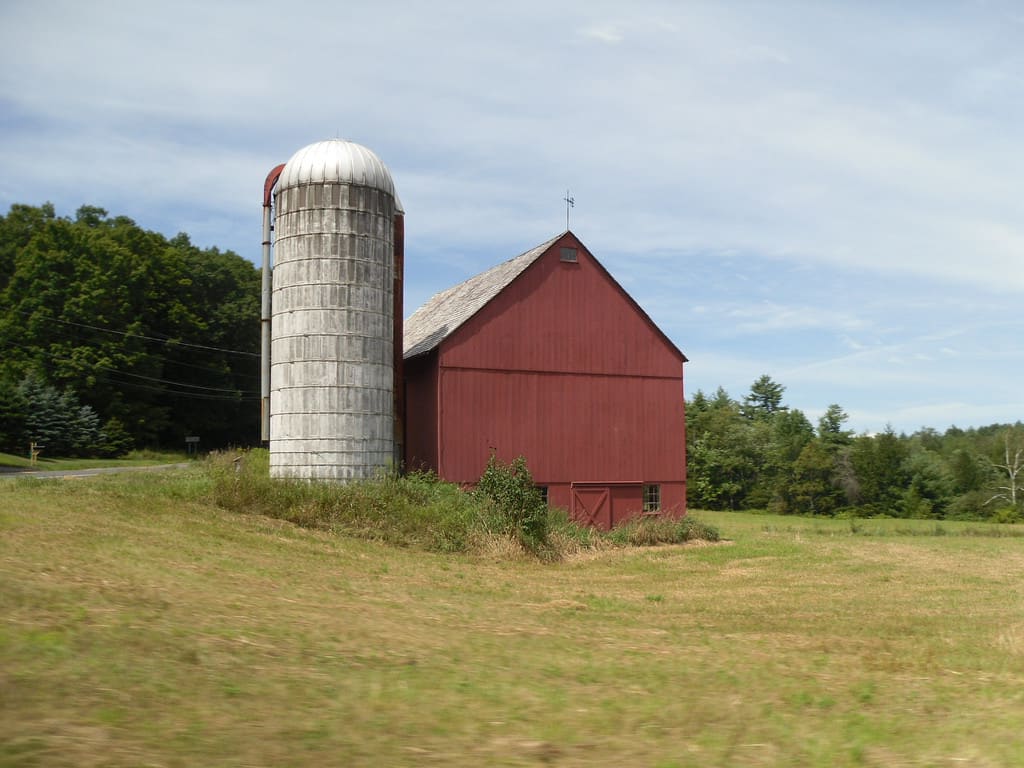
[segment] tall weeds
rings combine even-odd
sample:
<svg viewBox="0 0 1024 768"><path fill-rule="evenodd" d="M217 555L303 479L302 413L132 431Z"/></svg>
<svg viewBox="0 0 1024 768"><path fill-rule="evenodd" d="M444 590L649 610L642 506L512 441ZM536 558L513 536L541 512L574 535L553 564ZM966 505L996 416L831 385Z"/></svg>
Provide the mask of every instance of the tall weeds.
<svg viewBox="0 0 1024 768"><path fill-rule="evenodd" d="M212 501L220 507L237 512L259 514L289 521L303 527L436 552L470 552L521 551L548 561L578 552L611 546L677 543L698 538L717 541L718 531L690 519L635 521L608 534L574 524L562 510L549 510L522 489L529 472L517 465L506 478L493 466L479 492L468 492L429 473L415 473L400 477L382 474L379 478L344 484L270 479L268 454L264 449L214 455L208 463Z"/></svg>

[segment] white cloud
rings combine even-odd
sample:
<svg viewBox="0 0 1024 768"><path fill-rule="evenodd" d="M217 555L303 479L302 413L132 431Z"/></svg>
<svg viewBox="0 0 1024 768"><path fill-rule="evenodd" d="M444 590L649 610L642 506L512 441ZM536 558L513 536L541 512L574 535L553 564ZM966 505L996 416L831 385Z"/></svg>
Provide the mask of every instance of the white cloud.
<svg viewBox="0 0 1024 768"><path fill-rule="evenodd" d="M605 43L616 44L623 40L622 32L615 26L610 24L603 24L601 25L593 25L583 28L580 33L584 37Z"/></svg>
<svg viewBox="0 0 1024 768"><path fill-rule="evenodd" d="M1024 58L1019 52L1019 29L1000 7L837 5L636 2L627 13L608 0L554 4L531 0L498 8L448 0L422 7L396 3L212 4L188 0L173 5L41 0L0 5L0 24L10 35L0 54L0 205L54 201L66 214L82 203L98 204L169 234L186 229L199 241L258 257L260 192L268 169L311 141L340 134L375 149L393 170L406 211L410 302L543 241L563 228L565 188L577 198L571 226L691 359L687 381L741 393L763 372L776 376L808 410L837 402L870 423L914 419L926 392L939 416L957 404L979 417L1018 418L1020 402L1010 390L1024 375L1016 297L1024 287Z"/></svg>
<svg viewBox="0 0 1024 768"><path fill-rule="evenodd" d="M765 301L758 304L745 304L722 310L719 314L727 319L737 332L746 333L775 333L781 331L804 329L854 330L866 326L863 318L818 307L802 306L785 306L777 303Z"/></svg>

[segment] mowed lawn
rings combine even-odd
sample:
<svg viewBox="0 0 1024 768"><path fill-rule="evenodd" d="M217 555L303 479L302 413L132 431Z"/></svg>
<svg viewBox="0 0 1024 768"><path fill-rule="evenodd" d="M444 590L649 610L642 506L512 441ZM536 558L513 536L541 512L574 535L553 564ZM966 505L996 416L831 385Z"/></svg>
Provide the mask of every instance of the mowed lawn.
<svg viewBox="0 0 1024 768"><path fill-rule="evenodd" d="M396 549L309 531L266 518L225 513L200 501L205 479L195 470L153 475L0 483L0 766L400 766L404 765L705 766L1024 766L1024 537L990 535L1017 531L974 524L822 521L722 513L697 515L718 527L729 543L610 551L549 565L522 558L447 556Z"/></svg>

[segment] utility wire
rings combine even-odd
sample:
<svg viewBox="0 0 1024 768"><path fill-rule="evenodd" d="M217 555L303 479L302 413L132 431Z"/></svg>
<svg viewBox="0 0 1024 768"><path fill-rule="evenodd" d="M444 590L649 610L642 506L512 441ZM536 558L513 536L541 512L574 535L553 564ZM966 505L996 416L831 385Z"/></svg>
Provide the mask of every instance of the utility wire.
<svg viewBox="0 0 1024 768"><path fill-rule="evenodd" d="M205 400L227 402L255 402L261 399L259 396L244 396L234 397L223 395L210 395L201 393L183 392L129 382L121 382L119 380L116 384L127 387L160 393L165 395L189 399Z"/></svg>
<svg viewBox="0 0 1024 768"><path fill-rule="evenodd" d="M47 321L55 322L123 336L158 342L191 348L215 351L251 357L259 357L259 353L256 353L178 341L167 337L161 338L131 332L121 331L49 317ZM36 313L13 308L11 310L25 316L32 316Z"/></svg>
<svg viewBox="0 0 1024 768"><path fill-rule="evenodd" d="M119 375L167 384L195 389L219 392L229 392L233 393L238 392L244 394L258 394L254 391L246 391L235 388L225 388L211 387L180 382L172 380L136 374L105 366L99 365L93 365L92 367L115 373Z"/></svg>
<svg viewBox="0 0 1024 768"><path fill-rule="evenodd" d="M215 392L223 392L238 393L242 395L257 395L257 391L247 390L241 390L237 388L222 388L191 384L157 377L153 377L132 373L115 368L98 364L91 364L92 368L108 371L118 375L141 379L165 384ZM4 342L11 346L15 346L39 352L52 359L69 361L69 358L13 341ZM129 382L116 381L115 383L124 384L129 384ZM236 399L229 397L225 399Z"/></svg>
<svg viewBox="0 0 1024 768"><path fill-rule="evenodd" d="M239 371L227 371L206 366L192 364L164 357L157 357L163 366L169 366L186 368L217 376L231 375L231 376L252 381L259 381L261 377L257 374L246 373ZM0 343L5 343L35 352L41 352L51 357L56 356L40 347L27 345L12 341L0 341ZM99 349L95 345L79 338L62 339L70 342L81 348ZM143 353L151 356L158 353Z"/></svg>
<svg viewBox="0 0 1024 768"><path fill-rule="evenodd" d="M222 395L210 395L199 393L183 392L129 382L119 382L113 382L119 385L148 391L157 392L165 395L189 399L207 400L227 402L255 402L261 399L259 396L249 396L233 397Z"/></svg>
<svg viewBox="0 0 1024 768"><path fill-rule="evenodd" d="M217 375L224 375L228 373L221 369L216 369L209 366L197 365L174 359L163 357L160 361L166 366L173 366L187 368ZM73 336L65 336L62 340L70 341L80 347L88 347L95 348L95 344L90 340L83 340L80 334L74 332L74 329L67 329L72 332ZM260 380L259 374L253 374L236 371L231 371L231 375L241 378L256 381ZM35 349L37 348L24 345L20 345L27 349Z"/></svg>
<svg viewBox="0 0 1024 768"><path fill-rule="evenodd" d="M208 366L202 366L191 364L176 360L166 358L161 358L164 365L183 367L215 374L225 375L227 372L221 370L217 370ZM248 374L232 370L231 375L241 378L257 381L261 379L258 374ZM79 346L86 346L84 343Z"/></svg>

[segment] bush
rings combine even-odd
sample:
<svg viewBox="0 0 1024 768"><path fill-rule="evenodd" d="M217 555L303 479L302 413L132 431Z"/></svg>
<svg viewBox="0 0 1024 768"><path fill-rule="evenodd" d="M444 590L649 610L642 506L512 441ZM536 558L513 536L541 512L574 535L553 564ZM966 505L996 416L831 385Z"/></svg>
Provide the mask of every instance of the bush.
<svg viewBox="0 0 1024 768"><path fill-rule="evenodd" d="M499 526L496 521L487 519L489 510L475 498L455 485L443 482L431 474L415 473L405 477L386 476L344 484L269 478L269 452L261 449L230 454L213 454L209 460L209 470L213 477L212 500L219 506L233 511L260 514L286 520L301 526L433 551L456 552L470 551L475 537Z"/></svg>
<svg viewBox="0 0 1024 768"><path fill-rule="evenodd" d="M533 551L541 547L548 541L548 509L534 483L524 457L519 456L506 466L492 454L486 468L477 485L477 491L490 500L503 522L504 532L514 535L526 549Z"/></svg>
<svg viewBox="0 0 1024 768"><path fill-rule="evenodd" d="M1016 508L1008 505L1004 505L992 511L988 521L995 523L1008 524L1017 523L1021 521L1020 511Z"/></svg>
<svg viewBox="0 0 1024 768"><path fill-rule="evenodd" d="M643 517L635 518L615 528L608 534L608 538L614 543L620 546L651 546L661 544L675 544L698 540L716 542L721 539L717 529L690 516L676 519L661 517Z"/></svg>
<svg viewBox="0 0 1024 768"><path fill-rule="evenodd" d="M578 551L590 549L600 546L603 536L598 529L580 524L570 518L567 510L563 508L548 508L548 536L550 541L556 538L568 546L569 550Z"/></svg>
<svg viewBox="0 0 1024 768"><path fill-rule="evenodd" d="M104 425L99 434L98 447L98 455L104 458L113 458L123 456L134 448L134 441L122 422L115 417L111 417Z"/></svg>
<svg viewBox="0 0 1024 768"><path fill-rule="evenodd" d="M988 502L992 499L992 495L989 491L975 490L961 495L953 500L946 512L946 518L954 520L984 520L991 515L992 509Z"/></svg>

